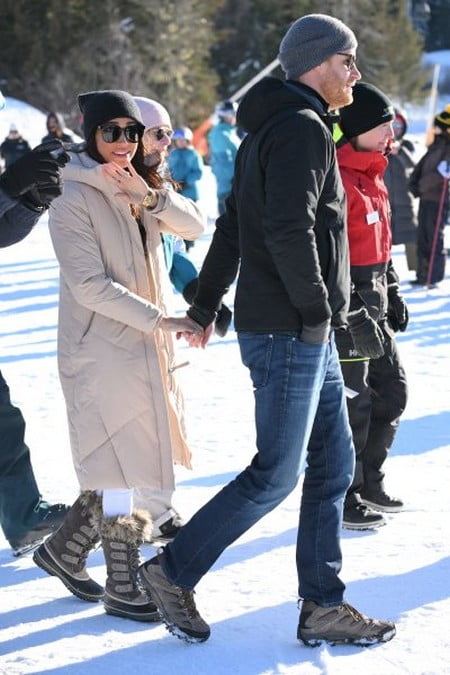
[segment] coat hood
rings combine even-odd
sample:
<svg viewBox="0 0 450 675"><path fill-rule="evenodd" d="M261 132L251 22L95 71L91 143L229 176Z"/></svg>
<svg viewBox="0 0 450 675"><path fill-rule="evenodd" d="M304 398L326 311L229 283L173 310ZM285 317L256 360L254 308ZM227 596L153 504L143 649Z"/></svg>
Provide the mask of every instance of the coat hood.
<svg viewBox="0 0 450 675"><path fill-rule="evenodd" d="M292 81L284 81L271 77L265 77L253 86L245 95L240 103L237 114L237 125L248 133L255 133L263 126L265 122L279 112L289 108L296 110L306 107L313 109L327 124L327 118L331 118L327 111L327 104L317 92L308 86Z"/></svg>
<svg viewBox="0 0 450 675"><path fill-rule="evenodd" d="M86 184L108 194L116 191L113 185L107 181L102 169L103 165L92 158L85 152L78 152L74 153L70 153L71 161L62 169L63 181L72 181Z"/></svg>

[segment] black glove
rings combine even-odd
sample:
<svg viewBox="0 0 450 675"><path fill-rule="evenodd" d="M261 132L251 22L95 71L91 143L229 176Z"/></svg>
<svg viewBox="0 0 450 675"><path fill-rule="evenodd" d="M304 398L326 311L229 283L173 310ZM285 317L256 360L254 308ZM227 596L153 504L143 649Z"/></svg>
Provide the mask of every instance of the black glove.
<svg viewBox="0 0 450 675"><path fill-rule="evenodd" d="M217 317L215 323L215 333L220 337L224 337L228 330L232 317L232 313L230 309L223 303L222 303L217 313Z"/></svg>
<svg viewBox="0 0 450 675"><path fill-rule="evenodd" d="M61 176L59 168L65 165L70 158L64 150L60 141L55 141L37 147L13 163L0 177L0 187L12 198L21 200L24 204L36 207L45 206L56 196L61 194Z"/></svg>
<svg viewBox="0 0 450 675"><path fill-rule="evenodd" d="M383 345L384 339L384 335L378 323L371 318L366 308L362 306L359 310L349 313L348 318L349 328L355 348L360 356L375 359L381 357L384 353L384 349Z"/></svg>
<svg viewBox="0 0 450 675"><path fill-rule="evenodd" d="M404 298L398 293L398 288L393 289L388 289L388 321L392 328L396 332L404 332L407 327L409 319L409 312Z"/></svg>
<svg viewBox="0 0 450 675"><path fill-rule="evenodd" d="M187 315L197 323L201 325L203 328L207 328L217 317L217 312L210 310L205 309L198 306L194 303L187 311Z"/></svg>
<svg viewBox="0 0 450 675"><path fill-rule="evenodd" d="M331 322L329 318L327 320L319 324L312 326L310 326L303 324L302 330L300 336L302 341L308 344L325 344L329 339Z"/></svg>
<svg viewBox="0 0 450 675"><path fill-rule="evenodd" d="M220 337L224 337L226 334L231 323L232 313L228 307L223 302L217 312L217 315L215 321L215 333ZM183 290L183 296L188 304L192 304L198 288L198 278L194 278L188 283ZM188 315L192 317L188 310ZM207 325L212 322L213 318ZM207 320L206 315L204 320Z"/></svg>

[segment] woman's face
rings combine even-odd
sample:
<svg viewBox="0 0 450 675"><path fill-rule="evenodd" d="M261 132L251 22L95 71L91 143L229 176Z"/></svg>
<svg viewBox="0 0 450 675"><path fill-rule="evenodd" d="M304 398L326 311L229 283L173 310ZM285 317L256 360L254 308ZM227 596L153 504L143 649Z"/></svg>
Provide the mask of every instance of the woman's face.
<svg viewBox="0 0 450 675"><path fill-rule="evenodd" d="M119 117L111 120L101 125L96 131L95 138L97 150L105 162L114 162L123 168L127 166L127 160L131 161L137 150L141 134L140 128L132 118L124 117Z"/></svg>

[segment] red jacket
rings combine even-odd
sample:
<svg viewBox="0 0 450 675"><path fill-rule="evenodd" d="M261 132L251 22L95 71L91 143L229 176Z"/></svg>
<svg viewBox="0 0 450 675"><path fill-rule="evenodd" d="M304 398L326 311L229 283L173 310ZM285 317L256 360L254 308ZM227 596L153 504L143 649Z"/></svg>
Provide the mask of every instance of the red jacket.
<svg viewBox="0 0 450 675"><path fill-rule="evenodd" d="M390 209L387 189L382 177L388 164L388 159L378 152L357 152L349 142L337 150L339 165L347 197L348 209L348 214L347 218L351 265L366 265L390 261L392 241L390 223Z"/></svg>
<svg viewBox="0 0 450 675"><path fill-rule="evenodd" d="M387 285L398 280L392 267L391 258L392 237L390 223L390 208L387 189L383 181L383 175L389 161L380 152L366 152L356 151L350 143L346 143L337 149L339 166L347 198L347 220L352 284L351 309L356 309L365 305L374 320L380 320L385 317L387 309Z"/></svg>

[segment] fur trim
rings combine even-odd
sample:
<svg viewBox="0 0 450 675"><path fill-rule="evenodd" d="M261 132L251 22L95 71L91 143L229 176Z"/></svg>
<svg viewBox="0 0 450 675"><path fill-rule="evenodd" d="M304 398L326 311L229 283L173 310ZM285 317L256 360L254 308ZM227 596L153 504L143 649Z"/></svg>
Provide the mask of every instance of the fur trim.
<svg viewBox="0 0 450 675"><path fill-rule="evenodd" d="M96 491L87 490L80 493L79 501L82 506L89 511L89 516L93 526L98 530L100 526L100 522L103 516L102 505L102 497L95 492Z"/></svg>
<svg viewBox="0 0 450 675"><path fill-rule="evenodd" d="M118 541L131 544L140 544L151 536L152 526L151 520L144 510L134 510L131 516L102 517L99 526L99 531L102 538L113 541Z"/></svg>

